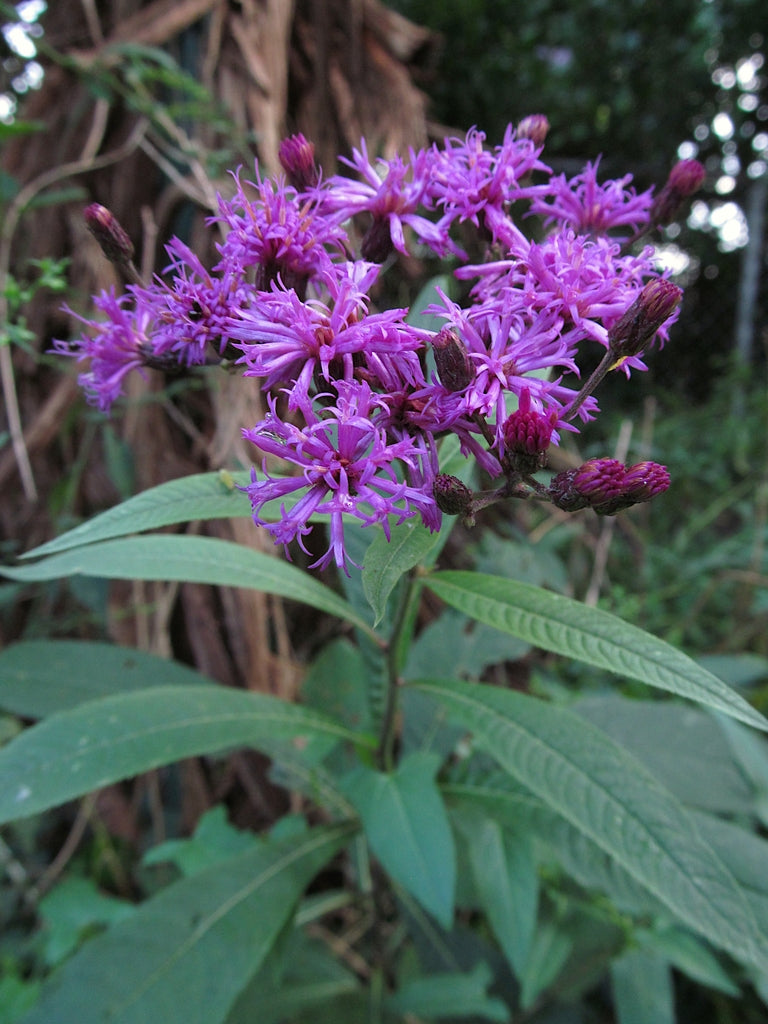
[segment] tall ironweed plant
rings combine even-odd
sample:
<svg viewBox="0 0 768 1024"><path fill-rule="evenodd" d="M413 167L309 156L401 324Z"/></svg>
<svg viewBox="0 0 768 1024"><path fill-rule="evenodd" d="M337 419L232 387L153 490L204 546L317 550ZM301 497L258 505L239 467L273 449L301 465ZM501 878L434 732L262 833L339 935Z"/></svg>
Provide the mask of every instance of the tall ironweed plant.
<svg viewBox="0 0 768 1024"><path fill-rule="evenodd" d="M84 211L91 231L130 281L124 293L103 292L78 339L56 342L56 352L77 359L88 400L105 412L123 395L126 377L150 367L178 373L218 364L264 390L266 416L242 427L253 452L253 470L197 474L145 491L1 568L4 577L27 584L70 576L190 581L255 589L301 602L347 625L310 666L301 704L219 685L171 662L101 644L22 642L3 651L0 702L17 715L37 720L0 750L0 818L4 823L37 814L114 782L186 758L251 747L271 757L275 780L304 798L302 808L262 835L236 832L215 808L191 838L151 849L145 861L176 863L178 879L135 905L53 970L25 1024L289 1021L584 1020L573 1007L598 984L621 1024L674 1021L673 970L730 997L749 983L768 998L768 844L756 834L759 780L732 782L749 749L758 763L766 720L743 697L681 652L616 616L506 574L437 568L453 525L473 526L489 507L534 501L568 514L613 516L640 502L670 500L668 471L656 462L595 458L555 473L547 470L547 453L599 416L597 393L613 375L643 372L648 353L665 345L682 297L649 241L701 184L704 169L693 160L676 164L663 188L637 193L630 178L600 181L598 160L571 179L553 173L542 157L548 122L538 114L508 128L501 144L490 147L479 130L406 155L376 158L363 141L339 175L323 176L308 140L293 136L281 146L282 176L236 175L211 224L220 239L210 268L179 238L170 242L164 277L142 282L134 268L131 242L109 211L97 205ZM658 702L595 689L590 697L479 682L486 666L512 660L531 646L685 699ZM275 557L222 540L154 529L195 520L250 515L282 551ZM388 308L384 295L403 294L400 256L441 261L439 273L409 307ZM339 571L337 587L317 580L312 569ZM433 621L422 626L424 592L430 592Z"/></svg>

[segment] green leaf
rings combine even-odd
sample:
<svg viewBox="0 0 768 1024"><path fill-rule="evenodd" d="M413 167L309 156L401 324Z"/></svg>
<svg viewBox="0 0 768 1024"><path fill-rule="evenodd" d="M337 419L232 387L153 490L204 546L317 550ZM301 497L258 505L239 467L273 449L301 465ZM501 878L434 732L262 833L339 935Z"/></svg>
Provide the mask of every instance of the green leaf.
<svg viewBox="0 0 768 1024"><path fill-rule="evenodd" d="M535 933L521 982L520 1004L523 1010L529 1010L541 994L557 977L564 966L573 948L573 942L567 933L549 921L545 921L540 924Z"/></svg>
<svg viewBox="0 0 768 1024"><path fill-rule="evenodd" d="M683 806L637 761L598 729L570 711L525 695L488 686L429 680L412 684L438 701L474 735L474 741L512 775L623 866L627 872L677 914L679 920L736 955L756 964L768 953L768 937L759 933L746 896L712 850L701 838Z"/></svg>
<svg viewBox="0 0 768 1024"><path fill-rule="evenodd" d="M250 472L194 474L153 487L92 518L56 538L25 553L22 558L27 559L45 556L100 541L129 535L174 524L221 518L243 517L251 514L250 503L246 494L236 488L250 482Z"/></svg>
<svg viewBox="0 0 768 1024"><path fill-rule="evenodd" d="M39 905L39 913L44 925L42 936L42 953L45 963L50 967L55 966L72 954L84 938L96 928L112 925L133 915L136 909L133 903L100 893L93 880L76 876L64 879L42 898Z"/></svg>
<svg viewBox="0 0 768 1024"><path fill-rule="evenodd" d="M419 901L447 929L452 922L456 868L454 843L444 805L435 781L435 775L441 763L439 756L417 753L403 759L395 772L386 775L361 765L345 780L344 791L359 813L372 851L392 878Z"/></svg>
<svg viewBox="0 0 768 1024"><path fill-rule="evenodd" d="M172 885L138 907L136 913L89 943L53 977L25 1024L48 1024L52 1021L69 1022L108 1021L112 1024L140 1024L183 1021L187 1024L220 1024L242 988L264 959L289 918L303 890L321 868L349 839L353 830L347 823L311 831L303 838L265 844Z"/></svg>
<svg viewBox="0 0 768 1024"><path fill-rule="evenodd" d="M366 552L363 564L363 585L366 596L375 614L374 626L378 626L384 615L387 600L401 577L426 557L429 552L440 541L439 533L432 533L420 522L411 520L391 528L389 541L383 530L379 530Z"/></svg>
<svg viewBox="0 0 768 1024"><path fill-rule="evenodd" d="M299 601L353 623L370 635L371 627L336 593L296 567L280 559L229 541L192 535L149 535L140 537L109 540L53 555L34 564L12 567L0 566L0 574L15 580L28 582L48 580L78 574L101 578L138 579L167 581L174 580L223 586L248 587Z"/></svg>
<svg viewBox="0 0 768 1024"><path fill-rule="evenodd" d="M740 990L727 973L715 956L703 942L686 930L670 926L660 926L650 930L637 931L634 938L642 948L662 956L674 967L698 983L718 990L734 998L738 998Z"/></svg>
<svg viewBox="0 0 768 1024"><path fill-rule="evenodd" d="M611 979L618 1024L675 1024L674 994L669 966L665 959L655 954L642 950L631 950L611 964Z"/></svg>
<svg viewBox="0 0 768 1024"><path fill-rule="evenodd" d="M323 710L350 727L365 731L372 730L372 722L366 683L365 663L360 649L344 638L338 638L326 645L310 666L302 682L301 697L304 705Z"/></svg>
<svg viewBox="0 0 768 1024"><path fill-rule="evenodd" d="M723 717L717 718L708 711L685 704L624 698L616 693L577 699L570 707L609 735L624 749L638 758L683 804L730 815L753 814L754 791L742 775L723 735L721 725L726 723L750 739L765 745L765 737Z"/></svg>
<svg viewBox="0 0 768 1024"><path fill-rule="evenodd" d="M186 878L219 863L233 855L253 848L260 840L252 833L234 828L228 821L225 806L218 804L201 816L192 837L187 838L169 839L150 849L143 859L144 865L154 865L172 862Z"/></svg>
<svg viewBox="0 0 768 1024"><path fill-rule="evenodd" d="M258 747L260 741L292 740L304 744L308 739L323 738L326 742L343 739L374 746L375 741L355 733L327 716L265 695L222 687L177 685L141 690L86 702L72 710L57 713L28 729L0 751L0 822L36 813L119 780L186 757L213 753L245 745Z"/></svg>
<svg viewBox="0 0 768 1024"><path fill-rule="evenodd" d="M202 684L216 685L197 672L179 663L158 657L139 650L95 641L44 640L19 642L0 651L0 706L20 716L28 718L42 718L55 712L69 709L94 698L158 686Z"/></svg>
<svg viewBox="0 0 768 1024"><path fill-rule="evenodd" d="M472 812L465 806L462 813L452 815L467 843L474 887L489 923L518 979L523 977L536 925L538 897L538 878L529 836L504 829L500 822L484 814L480 808Z"/></svg>
<svg viewBox="0 0 768 1024"><path fill-rule="evenodd" d="M537 646L677 694L721 711L759 729L768 731L768 721L722 681L711 675L674 647L611 614L531 585L494 576L457 571L437 573L425 579L425 584L447 603L472 617Z"/></svg>
<svg viewBox="0 0 768 1024"><path fill-rule="evenodd" d="M342 965L322 941L308 938L301 929L294 927L284 944L274 950L272 956L250 980L227 1017L227 1024L282 1024L286 1021L306 1020L317 1021L322 1007L325 1015L337 1010L336 1016L330 1018L335 1024L344 1019L342 1007L363 992L362 986L350 969ZM352 1020L364 1020L361 1014ZM296 915L297 919L301 916L301 908Z"/></svg>
<svg viewBox="0 0 768 1024"><path fill-rule="evenodd" d="M396 992L386 999L385 1007L391 1011L405 1015L411 1014L421 1019L475 1017L504 1024L510 1019L509 1008L501 999L486 994L491 980L491 969L485 964L479 963L468 973L442 973L414 979L406 983Z"/></svg>

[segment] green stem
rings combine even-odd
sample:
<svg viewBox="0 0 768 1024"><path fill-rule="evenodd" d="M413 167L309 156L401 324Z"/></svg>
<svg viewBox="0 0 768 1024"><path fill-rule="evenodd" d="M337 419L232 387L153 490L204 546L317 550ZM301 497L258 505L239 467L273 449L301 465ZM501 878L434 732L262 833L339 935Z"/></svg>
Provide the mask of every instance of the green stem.
<svg viewBox="0 0 768 1024"><path fill-rule="evenodd" d="M388 772L394 768L395 758L394 753L398 703L398 692L401 681L400 672L404 658L403 647L408 635L413 627L420 589L416 582L415 570L410 570L399 603L387 650L386 669L386 701L381 724L377 754L377 762L381 771Z"/></svg>

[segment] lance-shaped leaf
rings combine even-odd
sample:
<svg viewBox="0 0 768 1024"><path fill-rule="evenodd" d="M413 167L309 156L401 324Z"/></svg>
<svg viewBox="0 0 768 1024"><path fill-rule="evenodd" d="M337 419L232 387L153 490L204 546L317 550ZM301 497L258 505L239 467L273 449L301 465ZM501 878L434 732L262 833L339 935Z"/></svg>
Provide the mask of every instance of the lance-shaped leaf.
<svg viewBox="0 0 768 1024"><path fill-rule="evenodd" d="M260 741L271 744L283 739L305 746L307 742L332 744L341 738L375 747L375 741L355 732L321 713L265 695L222 687L178 685L141 690L86 702L71 710L55 714L23 732L0 751L0 823L33 814L119 780L186 757L211 753L246 745L258 748Z"/></svg>
<svg viewBox="0 0 768 1024"><path fill-rule="evenodd" d="M379 624L383 618L387 600L402 576L414 566L423 561L440 540L439 533L432 533L419 521L412 520L391 528L389 540L382 530L378 532L365 554L362 579L365 594L375 614L375 625Z"/></svg>
<svg viewBox="0 0 768 1024"><path fill-rule="evenodd" d="M452 717L473 733L475 744L493 757L502 767L598 845L677 915L678 919L743 960L758 964L768 956L768 937L760 934L745 894L697 830L683 806L637 761L597 728L566 709L529 696L488 686L429 680L412 684L444 706Z"/></svg>
<svg viewBox="0 0 768 1024"><path fill-rule="evenodd" d="M452 571L438 573L426 578L425 584L447 603L471 617L540 647L677 694L720 711L764 731L768 731L768 721L728 686L671 645L609 613L538 587L499 577L468 572Z"/></svg>
<svg viewBox="0 0 768 1024"><path fill-rule="evenodd" d="M103 540L126 536L179 523L220 518L244 517L251 514L250 503L246 494L238 488L247 484L250 479L250 472L214 472L191 475L164 483L140 493L82 523L70 530L22 555L23 559L38 558Z"/></svg>
<svg viewBox="0 0 768 1024"><path fill-rule="evenodd" d="M192 535L149 535L104 541L49 556L36 563L13 567L0 566L0 574L21 582L44 581L77 574L102 578L136 579L168 581L172 580L215 585L251 588L299 601L353 623L368 634L372 633L370 626L347 602L308 574L283 560L229 541Z"/></svg>
<svg viewBox="0 0 768 1024"><path fill-rule="evenodd" d="M94 641L58 640L16 642L0 652L0 707L22 717L41 718L58 711L66 710L91 699L156 686L202 684L217 685L198 672L178 662L162 658L136 649Z"/></svg>
<svg viewBox="0 0 768 1024"><path fill-rule="evenodd" d="M113 1024L183 1021L187 1024L221 1024L246 982L265 959L310 880L352 836L354 829L348 822L277 842L268 842L174 884L141 905L132 916L91 941L53 977L24 1024L107 1021Z"/></svg>
<svg viewBox="0 0 768 1024"><path fill-rule="evenodd" d="M345 794L359 812L370 847L390 876L421 903L444 927L449 928L452 921L456 868L454 843L444 804L434 779L441 760L435 755L418 753L403 759L395 772L382 773L361 765L345 781L343 787Z"/></svg>

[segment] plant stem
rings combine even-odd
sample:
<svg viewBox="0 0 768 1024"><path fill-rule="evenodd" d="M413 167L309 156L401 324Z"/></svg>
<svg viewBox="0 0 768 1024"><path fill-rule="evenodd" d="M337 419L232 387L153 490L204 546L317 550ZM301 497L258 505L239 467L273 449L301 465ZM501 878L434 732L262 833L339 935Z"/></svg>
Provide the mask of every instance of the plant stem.
<svg viewBox="0 0 768 1024"><path fill-rule="evenodd" d="M416 583L415 570L411 570L406 579L404 588L400 598L395 620L388 645L386 663L386 701L380 730L379 743L377 751L377 762L381 771L387 772L393 769L395 762L394 749L395 745L398 702L398 690L401 683L400 671L403 658L403 644L413 626L420 587Z"/></svg>

